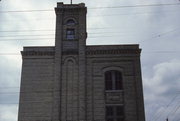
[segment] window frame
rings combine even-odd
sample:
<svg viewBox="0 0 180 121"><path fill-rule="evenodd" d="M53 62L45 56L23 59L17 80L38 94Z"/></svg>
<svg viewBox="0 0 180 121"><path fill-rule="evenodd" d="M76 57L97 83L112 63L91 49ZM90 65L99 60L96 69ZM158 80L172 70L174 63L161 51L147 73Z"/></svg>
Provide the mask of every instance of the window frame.
<svg viewBox="0 0 180 121"><path fill-rule="evenodd" d="M125 115L124 105L123 104L121 105L117 105L109 104L111 105L106 105L105 108L105 121L109 121L107 120L110 119L113 121L118 121L118 119L122 119L120 120L124 121ZM121 107L122 111L122 114L120 115L117 114L118 110L117 111L118 107ZM107 113L108 112L109 112L110 115L110 113L108 110L107 112L107 108L112 108L112 110L111 114L113 114L108 116Z"/></svg>
<svg viewBox="0 0 180 121"><path fill-rule="evenodd" d="M104 77L105 81L105 91L122 91L123 89L123 75L121 71L117 70L108 70L104 72L104 75L105 79ZM119 83L119 86L116 84Z"/></svg>
<svg viewBox="0 0 180 121"><path fill-rule="evenodd" d="M66 31L66 39L69 40L74 40L75 38L75 29L73 28L67 28ZM72 32L72 35L71 33L69 34L68 32Z"/></svg>
<svg viewBox="0 0 180 121"><path fill-rule="evenodd" d="M65 24L69 26L70 25L71 26L76 25L76 21L73 19L71 18L67 20Z"/></svg>

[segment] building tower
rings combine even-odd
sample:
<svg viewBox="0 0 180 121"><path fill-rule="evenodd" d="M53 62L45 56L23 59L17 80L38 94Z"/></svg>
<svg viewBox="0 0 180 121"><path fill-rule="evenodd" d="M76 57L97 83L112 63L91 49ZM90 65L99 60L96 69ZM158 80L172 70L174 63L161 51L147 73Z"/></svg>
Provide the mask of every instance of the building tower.
<svg viewBox="0 0 180 121"><path fill-rule="evenodd" d="M60 119L63 120L85 120L86 114L85 97L86 87L85 89L86 71L86 60L85 56L86 40L87 35L86 30L86 13L87 11L84 3L77 4L73 4L65 5L62 3L58 3L57 8L55 8L56 14L56 29L55 52L55 83L54 83L56 87L55 90L60 90L60 92L56 93L55 97L57 97L58 97L58 101L56 98L53 100L57 102L55 103L54 108L54 114L58 113L57 115L62 118ZM60 106L57 106L56 103L59 103L60 101ZM60 110L60 115L59 113Z"/></svg>
<svg viewBox="0 0 180 121"><path fill-rule="evenodd" d="M86 17L87 9L84 3L76 4L63 4L60 1L55 9L56 15L56 27L55 46L46 47L24 47L22 54L23 62L22 66L21 89L20 97L18 121L145 121L143 95L141 74L140 61L140 55L141 49L139 49L139 45L112 45L90 46L86 45L87 32L86 31Z"/></svg>

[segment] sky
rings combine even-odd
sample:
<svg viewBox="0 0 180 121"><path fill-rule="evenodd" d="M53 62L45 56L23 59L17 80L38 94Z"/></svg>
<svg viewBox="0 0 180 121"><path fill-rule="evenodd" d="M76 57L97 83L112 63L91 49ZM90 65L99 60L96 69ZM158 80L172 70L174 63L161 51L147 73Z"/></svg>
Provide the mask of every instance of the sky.
<svg viewBox="0 0 180 121"><path fill-rule="evenodd" d="M87 45L132 44L139 44L142 49L141 58L141 63L143 84L145 105L146 121L164 121L168 117L170 121L180 121L180 44L180 0L98 0L73 0L73 3L79 3L84 2L88 8L87 17L87 30L88 34ZM55 15L54 8L57 2L71 3L69 0L10 0L1 0L0 3L0 121L17 121L18 111L19 92L21 76L22 59L20 53L23 49L23 46L54 46L55 22ZM27 10L49 10L47 11L25 11Z"/></svg>

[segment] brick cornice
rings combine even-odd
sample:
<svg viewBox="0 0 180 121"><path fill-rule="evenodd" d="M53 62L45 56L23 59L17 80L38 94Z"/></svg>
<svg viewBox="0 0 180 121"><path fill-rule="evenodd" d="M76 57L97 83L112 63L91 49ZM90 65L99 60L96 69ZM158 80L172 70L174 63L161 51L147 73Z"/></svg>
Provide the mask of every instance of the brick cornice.
<svg viewBox="0 0 180 121"><path fill-rule="evenodd" d="M86 54L89 55L105 54L140 54L141 53L141 49L122 49L116 50L110 49L112 50L90 50L86 51Z"/></svg>
<svg viewBox="0 0 180 121"><path fill-rule="evenodd" d="M100 55L109 54L139 54L141 53L141 49L123 49L115 50L111 49L113 50L87 50L86 53L88 55L95 55L102 54ZM22 56L54 56L55 54L55 52L53 51L21 51ZM63 52L64 55L74 54L78 54L78 52L76 51L69 51L67 52Z"/></svg>
<svg viewBox="0 0 180 121"><path fill-rule="evenodd" d="M56 54L52 51L21 51L22 56L53 56Z"/></svg>

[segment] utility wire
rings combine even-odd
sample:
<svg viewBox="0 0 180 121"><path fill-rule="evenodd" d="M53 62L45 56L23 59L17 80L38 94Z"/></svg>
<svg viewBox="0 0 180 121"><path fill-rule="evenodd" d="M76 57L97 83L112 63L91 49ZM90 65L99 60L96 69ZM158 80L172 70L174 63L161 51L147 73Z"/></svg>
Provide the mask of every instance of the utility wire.
<svg viewBox="0 0 180 121"><path fill-rule="evenodd" d="M0 87L0 89L4 89L5 88L5 89L12 88L19 88L21 87Z"/></svg>
<svg viewBox="0 0 180 121"><path fill-rule="evenodd" d="M27 36L31 36L29 37L36 36L54 36L56 34L42 34L44 35L40 34L39 35L35 34L37 35L10 35L0 36L0 38L15 37L24 36L22 37Z"/></svg>
<svg viewBox="0 0 180 121"><path fill-rule="evenodd" d="M3 102L5 103L0 102L0 104L18 104L31 103L53 103L50 101L25 101L23 102L19 103L21 102L17 103L19 102L8 102L10 103L7 102Z"/></svg>
<svg viewBox="0 0 180 121"><path fill-rule="evenodd" d="M15 38L11 39L0 39L0 41L4 41L2 42L7 41L20 41L18 40L22 41L21 40L27 41L26 40L30 41L33 40L31 41L37 40L41 41L46 40L53 40L56 38ZM104 38L109 37L119 37L119 35L115 36L92 36L87 38L103 38L106 37Z"/></svg>
<svg viewBox="0 0 180 121"><path fill-rule="evenodd" d="M1 33L6 33L7 31L7 33L11 32L9 33L14 32L16 33L21 32L27 32L42 31L48 31L46 32L51 31L55 32L57 30L53 29L31 29L29 30L1 30L0 33L3 32ZM159 37L169 33L171 33L175 31L180 30L179 26L178 28L176 28L166 32L158 34L151 38ZM104 27L102 28L87 28L88 31L88 29L91 30L92 29L93 30L97 30L98 29L102 30L111 29L119 29L119 27ZM99 33L120 33L118 32L98 32ZM87 33L90 34L96 34L97 32L95 33L96 32L92 33Z"/></svg>
<svg viewBox="0 0 180 121"><path fill-rule="evenodd" d="M144 7L153 7L168 6L176 6L180 5L180 3L169 3L165 4L149 4L135 5L131 5L117 6L111 6L107 7L109 6L105 7L90 7L87 9L108 9L123 8L129 8ZM44 9L40 10L23 10L9 11L0 11L0 13L9 13L24 12L50 12L55 10L52 9Z"/></svg>
<svg viewBox="0 0 180 121"><path fill-rule="evenodd" d="M53 90L53 87L52 89L48 89L48 91L46 90L34 91L30 90L32 91L25 91L11 92L0 92L0 94L10 94L23 93L28 93L26 94L33 93L46 93L50 92L48 93L55 92L59 92L61 90ZM12 87L11 86L11 88L12 88Z"/></svg>
<svg viewBox="0 0 180 121"><path fill-rule="evenodd" d="M16 32L14 33L21 32L28 32L41 31L57 31L54 29L31 29L27 30L1 30L0 32ZM105 27L101 28L88 28L86 29L92 30L96 30L101 29L99 30L104 29L102 30L107 29L120 29L117 27ZM58 28L57 30L59 30Z"/></svg>
<svg viewBox="0 0 180 121"><path fill-rule="evenodd" d="M109 8L107 9L114 8L130 8L143 7L153 7L166 6L173 6L180 5L180 3L169 3L165 4L151 4L137 5L133 5L121 6L117 6L103 7L96 7L92 8L94 7L90 8L88 9L104 9Z"/></svg>
<svg viewBox="0 0 180 121"><path fill-rule="evenodd" d="M55 32L54 34L28 34L22 35L24 34L17 35L19 34L15 35L4 35L0 36L0 38L14 37L25 36L31 36L29 37L36 36L55 36ZM117 32L95 32L93 33L88 33L88 35L93 35L106 34L110 34L108 33L113 34L121 34L122 37L122 34L126 34L127 33Z"/></svg>
<svg viewBox="0 0 180 121"><path fill-rule="evenodd" d="M15 38L11 39L6 39L0 40L1 41L14 41L25 40L23 41L29 40L27 41L36 40L52 40L53 39L54 40L56 38Z"/></svg>
<svg viewBox="0 0 180 121"><path fill-rule="evenodd" d="M55 31L55 28L54 30L50 29L42 29L36 30L38 29L33 29L31 30L10 30L0 31L1 32L25 32L38 31Z"/></svg>
<svg viewBox="0 0 180 121"><path fill-rule="evenodd" d="M171 116L173 116L177 111L180 107L180 105L178 106L177 107L174 111ZM173 119L172 117L172 121L174 121L175 117L176 118L175 115Z"/></svg>
<svg viewBox="0 0 180 121"><path fill-rule="evenodd" d="M43 40L52 39L56 39L54 38L10 38L11 39L7 38L1 38L0 42L1 41L10 41L25 40ZM158 34L153 37L149 38L151 39L142 40L144 41L138 41L141 43L146 41L147 40L153 39L154 38L158 38L173 32L180 30L180 28L177 28L163 33ZM110 37L119 37L119 35L108 35L110 36L106 35L107 36L102 35L104 36L90 36L87 38L96 38L101 37L99 38ZM54 35L55 37L55 34L47 34L45 35L24 35L25 36L47 36ZM4 36L0 36L1 37L8 37L9 36L8 35ZM10 34L9 37L12 36L10 37L15 37L15 34L14 36L11 35ZM23 35L19 35L19 36L23 36ZM93 34L95 34L94 32Z"/></svg>
<svg viewBox="0 0 180 121"><path fill-rule="evenodd" d="M167 105L164 110L161 110L161 112L156 112L152 117L151 119L152 121L157 121L166 112L169 107L175 100L180 95L178 93L172 98L172 100L170 100L170 102ZM165 111L164 111L165 110ZM168 116L167 117L168 117Z"/></svg>
<svg viewBox="0 0 180 121"><path fill-rule="evenodd" d="M103 15L99 14L95 15L97 14L93 15L95 14L91 15L87 15L87 17L91 18L92 17L104 17L108 16L106 17L110 16L114 16L115 17L123 15L139 15L154 14L162 14L162 12L138 12L134 13L127 13L113 14L105 14ZM32 21L34 20L35 21L43 21L41 20L46 21L55 20L55 16L54 18L50 18L46 17L47 18L43 18L31 19L27 19ZM179 11L175 10L177 11L162 11L167 14L168 13L179 13ZM5 22L10 21L15 21L13 20L4 20ZM1 21L3 21L2 19ZM18 21L20 21L19 19Z"/></svg>
<svg viewBox="0 0 180 121"><path fill-rule="evenodd" d="M180 51L147 51L149 52L145 51L146 52L143 51L144 54L156 53L159 54L157 53L163 54L161 53L167 54L172 53L170 54L175 53L179 54L180 52ZM15 55L20 56L22 55L19 53L0 53L0 56L8 55L12 55L17 56Z"/></svg>
<svg viewBox="0 0 180 121"><path fill-rule="evenodd" d="M169 112L168 117L172 116L176 111L177 109L178 111L178 109L180 106L180 105L178 105L174 107L174 111L173 109Z"/></svg>
<svg viewBox="0 0 180 121"><path fill-rule="evenodd" d="M141 43L142 42L146 42L147 40L151 40L155 38L159 38L163 36L173 32L178 31L180 30L180 26L179 28L176 28L172 30L158 34L148 39L142 40L144 41L138 41Z"/></svg>

